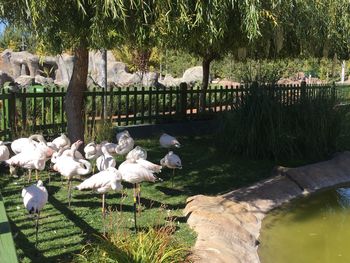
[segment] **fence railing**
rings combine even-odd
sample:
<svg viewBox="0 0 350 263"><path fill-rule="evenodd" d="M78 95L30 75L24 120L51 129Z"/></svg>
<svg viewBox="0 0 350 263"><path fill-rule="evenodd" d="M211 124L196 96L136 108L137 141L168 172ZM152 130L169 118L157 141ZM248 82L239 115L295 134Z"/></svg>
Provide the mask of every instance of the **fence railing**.
<svg viewBox="0 0 350 263"><path fill-rule="evenodd" d="M213 118L214 114L238 108L245 101L246 97L255 90L250 86L211 86L205 93L204 106L201 102L202 90L182 84L180 86L165 89L157 87L147 88L141 87L102 89L93 89L85 92L85 100L84 121L88 130L92 130L95 124L102 120L109 120L115 125L121 126L129 125L159 123L189 120ZM11 92L3 90L0 94L0 139L12 139L13 135L19 136L23 133L34 132L41 132L47 135L55 135L66 130L66 117L64 109L65 89L55 87L37 90L34 88L30 93L23 89L17 92ZM332 85L313 86L303 85L291 85L289 86L260 86L258 90L267 92L272 96L277 97L283 106L288 106L298 102L304 97L316 97L321 91L324 96L341 97L345 103L350 99L350 88Z"/></svg>

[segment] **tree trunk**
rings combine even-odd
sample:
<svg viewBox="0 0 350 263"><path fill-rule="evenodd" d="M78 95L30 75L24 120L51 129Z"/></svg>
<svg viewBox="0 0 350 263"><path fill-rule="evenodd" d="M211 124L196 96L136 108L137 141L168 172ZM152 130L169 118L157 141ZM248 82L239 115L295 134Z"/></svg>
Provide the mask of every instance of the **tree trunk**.
<svg viewBox="0 0 350 263"><path fill-rule="evenodd" d="M65 109L67 117L67 124L68 136L72 143L76 142L78 140L84 140L84 92L87 88L86 84L88 71L88 49L85 47L78 47L74 52L75 57L72 76L68 86L68 88L65 99Z"/></svg>
<svg viewBox="0 0 350 263"><path fill-rule="evenodd" d="M209 83L210 64L212 60L210 59L204 58L202 62L203 73L202 84L202 90L200 94L200 103L199 107L201 112L204 112L206 108L206 94Z"/></svg>

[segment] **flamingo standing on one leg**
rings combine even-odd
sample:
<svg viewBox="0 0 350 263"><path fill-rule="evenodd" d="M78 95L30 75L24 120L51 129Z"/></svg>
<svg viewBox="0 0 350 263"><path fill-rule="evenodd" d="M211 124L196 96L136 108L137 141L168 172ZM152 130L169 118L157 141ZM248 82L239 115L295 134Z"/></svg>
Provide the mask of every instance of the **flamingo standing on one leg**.
<svg viewBox="0 0 350 263"><path fill-rule="evenodd" d="M145 181L154 182L158 179L154 174L156 172L160 172L162 167L159 165L154 164L146 160L140 159L134 162L127 160L120 164L119 169L118 169L122 176L122 180L133 184L134 188L134 199L133 197L134 205L134 217L135 231L137 231L136 214L136 205L137 191L136 189L138 184Z"/></svg>
<svg viewBox="0 0 350 263"><path fill-rule="evenodd" d="M70 208L71 198L71 182L74 176L79 175L86 175L90 173L91 171L91 164L87 160L81 159L77 159L74 157L76 152L79 147L83 142L79 140L78 141L73 144L72 143L71 149L68 153L57 158L56 161L55 165L53 167L54 170L58 172L62 175L67 178L68 182L68 205Z"/></svg>
<svg viewBox="0 0 350 263"><path fill-rule="evenodd" d="M121 136L118 141L118 145L116 146L115 151L118 155L125 155L130 152L133 148L134 146L134 142L133 138L129 135L125 133L126 134L121 135Z"/></svg>
<svg viewBox="0 0 350 263"><path fill-rule="evenodd" d="M24 205L27 210L30 214L35 214L36 216L36 221L35 225L36 231L36 239L35 246L37 246L38 238L38 233L40 214L41 211L48 200L48 193L46 189L41 180L39 180L36 185L34 184L30 186L23 189L22 192L22 196Z"/></svg>
<svg viewBox="0 0 350 263"><path fill-rule="evenodd" d="M102 155L99 156L96 160L96 165L98 170L101 171L105 170L109 167L114 167L116 166L116 162L112 155L109 152L107 148L108 144L109 143L103 143L101 147Z"/></svg>
<svg viewBox="0 0 350 263"><path fill-rule="evenodd" d="M124 188L123 187L121 183L122 178L121 174L116 168L112 167L108 167L107 169L93 175L77 186L74 188L80 190L90 189L95 190L99 193L102 194L102 211L103 221L105 218L106 213L105 210L105 194L111 189L115 191L120 191Z"/></svg>
<svg viewBox="0 0 350 263"><path fill-rule="evenodd" d="M159 142L161 146L161 147L169 149L173 147L180 148L181 146L181 145L178 140L174 137L168 134L164 133L160 136Z"/></svg>
<svg viewBox="0 0 350 263"><path fill-rule="evenodd" d="M173 179L175 175L175 169L182 169L182 164L181 160L178 155L174 154L171 150L164 158L160 160L160 165L161 163L162 167L166 167L171 169L173 170L172 183L172 188L173 186Z"/></svg>

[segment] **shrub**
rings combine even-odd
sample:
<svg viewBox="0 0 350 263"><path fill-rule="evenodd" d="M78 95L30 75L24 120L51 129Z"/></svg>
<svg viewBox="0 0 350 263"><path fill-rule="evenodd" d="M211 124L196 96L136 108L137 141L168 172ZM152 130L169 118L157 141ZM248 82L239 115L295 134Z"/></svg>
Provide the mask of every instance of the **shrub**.
<svg viewBox="0 0 350 263"><path fill-rule="evenodd" d="M237 154L244 155L250 158L271 158L275 159L298 158L317 159L326 157L329 154L337 150L338 140L343 132L345 119L348 109L344 107L336 107L337 101L334 97L324 91L326 90L319 89L314 96L306 96L293 104L288 106L284 105L273 89L252 86L247 94L243 98L244 103L232 112L226 114L222 117L221 128L218 138L226 152Z"/></svg>

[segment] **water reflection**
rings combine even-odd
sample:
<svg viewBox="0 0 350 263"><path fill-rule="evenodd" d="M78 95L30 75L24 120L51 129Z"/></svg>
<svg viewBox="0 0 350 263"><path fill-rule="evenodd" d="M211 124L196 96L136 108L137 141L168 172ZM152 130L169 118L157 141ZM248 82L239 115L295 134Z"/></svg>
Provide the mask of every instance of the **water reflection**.
<svg viewBox="0 0 350 263"><path fill-rule="evenodd" d="M347 246L350 242L350 188L339 188L339 189L323 192L310 197L297 200L269 214L263 222L260 240L259 255L262 263L337 263L350 262L350 251Z"/></svg>

